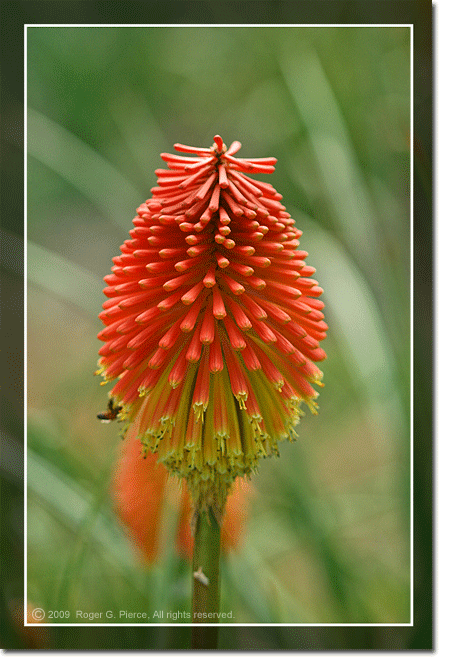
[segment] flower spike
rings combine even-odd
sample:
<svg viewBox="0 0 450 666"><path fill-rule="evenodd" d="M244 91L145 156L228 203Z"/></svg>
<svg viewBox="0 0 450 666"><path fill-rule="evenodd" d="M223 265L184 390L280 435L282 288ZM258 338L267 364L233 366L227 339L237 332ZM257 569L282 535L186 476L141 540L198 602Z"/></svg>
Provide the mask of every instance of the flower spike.
<svg viewBox="0 0 450 666"><path fill-rule="evenodd" d="M98 337L102 342L99 365L105 381L119 380L109 394L125 423L132 423L145 453L152 451L170 472L186 480L197 512L211 507L220 515L235 477L249 477L258 467L259 459L278 452L277 442L292 435L302 413L301 402L317 413L317 393L310 384L322 385L322 373L315 364L327 357L319 344L326 336L319 283L311 277L315 270L304 262L308 253L298 249L300 234L274 187L251 177L255 174L268 174L274 171L276 158L236 158L242 144L234 140L228 148L217 134L210 149L178 144L174 146L182 155L162 153L168 169L157 169L158 185L152 189L152 197L138 208L130 238L121 247L122 254L113 260L112 274L105 277L107 299L100 317L105 326Z"/></svg>

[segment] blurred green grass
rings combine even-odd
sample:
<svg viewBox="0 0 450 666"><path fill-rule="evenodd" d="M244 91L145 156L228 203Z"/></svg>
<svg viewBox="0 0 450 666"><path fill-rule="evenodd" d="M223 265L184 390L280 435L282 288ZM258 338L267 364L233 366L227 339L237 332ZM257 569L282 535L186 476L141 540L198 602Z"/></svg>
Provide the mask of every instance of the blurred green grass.
<svg viewBox="0 0 450 666"><path fill-rule="evenodd" d="M94 416L105 407L106 391L95 377L103 278L131 226L134 211L157 181L153 171L162 165L159 155L178 141L194 145L211 145L213 134L220 133L228 145L236 138L243 143L242 156L277 156L279 165L270 179L303 233L302 242L324 291L329 336L323 345L328 355L318 417L306 416L298 429L298 441L281 445L281 459L265 461L254 481L257 490L242 547L225 560L223 568L223 609L233 611L237 623L408 623L410 615L409 510L410 211L409 204L409 30L405 28L67 28L28 28L28 481L28 597L33 604L44 608L95 611L189 609L188 565L178 559L171 543L173 521L166 526L164 554L154 568L143 568L113 513L107 488L120 442L116 426L103 427Z"/></svg>

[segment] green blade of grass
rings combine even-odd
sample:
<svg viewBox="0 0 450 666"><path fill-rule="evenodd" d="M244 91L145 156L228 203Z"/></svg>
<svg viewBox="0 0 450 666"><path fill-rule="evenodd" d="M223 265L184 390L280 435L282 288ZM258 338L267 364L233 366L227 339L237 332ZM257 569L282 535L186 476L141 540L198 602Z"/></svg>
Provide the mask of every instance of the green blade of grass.
<svg viewBox="0 0 450 666"><path fill-rule="evenodd" d="M103 505L105 501L105 489L101 488L97 494L91 494L55 466L47 459L42 459L35 451L29 450L27 456L27 475L28 487L31 494L36 496L48 506L52 514L56 517L74 534L79 534L89 518L89 536L91 540L101 547L104 557L114 563L120 562L125 571L133 572L134 566L134 558L128 543L118 529L114 519ZM95 530L92 520L92 511L95 511Z"/></svg>
<svg viewBox="0 0 450 666"><path fill-rule="evenodd" d="M28 280L55 295L60 299L78 307L93 316L97 315L99 306L92 297L93 294L101 294L104 284L101 278L70 260L37 244L30 241L27 245L27 258Z"/></svg>
<svg viewBox="0 0 450 666"><path fill-rule="evenodd" d="M126 230L124 224L134 215L136 207L144 196L111 164L97 151L59 124L32 108L28 108L27 143L28 153L53 170L81 193L90 201L113 223L121 230Z"/></svg>

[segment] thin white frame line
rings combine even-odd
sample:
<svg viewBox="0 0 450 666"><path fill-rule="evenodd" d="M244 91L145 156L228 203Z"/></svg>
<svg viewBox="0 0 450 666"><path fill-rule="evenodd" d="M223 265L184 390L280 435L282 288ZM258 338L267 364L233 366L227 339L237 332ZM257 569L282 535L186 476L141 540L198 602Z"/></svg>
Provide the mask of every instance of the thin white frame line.
<svg viewBox="0 0 450 666"><path fill-rule="evenodd" d="M36 623L28 623L27 618L27 455L27 300L27 32L28 28L52 27L61 28L109 28L113 27L126 28L194 28L216 27L237 28L321 28L343 27L386 28L406 27L410 29L410 623L231 623L220 623L221 627L230 626L234 627L247 626L294 626L298 627L317 626L323 627L354 626L374 627L381 626L391 627L414 626L414 507L413 503L414 473L413 467L414 459L413 401L414 397L414 333L413 329L414 319L414 218L413 213L414 177L413 170L414 118L414 24L386 24L379 24L24 24L24 31L24 417L24 445L25 453L24 488L24 626L36 626ZM40 622L38 626L103 626L108 627L147 626L158 627L175 626L180 627L199 626L193 623L155 623L151 622L133 623L48 623ZM217 626L217 623L209 624L205 623L201 626Z"/></svg>
<svg viewBox="0 0 450 666"><path fill-rule="evenodd" d="M24 30L24 157L24 264L24 384L24 450L25 454L24 465L24 623L27 627L27 601L28 597L27 590L27 584L28 578L27 573L27 501L28 497L27 492L28 485L27 480L28 444L27 435L27 28L25 25Z"/></svg>
<svg viewBox="0 0 450 666"><path fill-rule="evenodd" d="M414 500L414 471L413 467L414 459L414 422L413 418L414 396L414 158L413 160L414 133L414 25L411 25L410 61L410 279L410 371L409 375L410 381L410 622L413 627L414 621Z"/></svg>
<svg viewBox="0 0 450 666"><path fill-rule="evenodd" d="M385 627L411 627L412 625L408 623L389 624L385 623L331 623L321 624L305 623L301 624L295 623L242 623L238 624L230 623L205 623L197 624L180 622L175 624L146 622L138 623L67 623L48 623L41 622L37 623L29 623L24 626L40 627L44 626L55 627L108 627L152 627L156 628L161 627L209 627L249 627L253 626L260 627L284 626L291 627Z"/></svg>
<svg viewBox="0 0 450 666"><path fill-rule="evenodd" d="M25 24L25 28L55 27L60 28L109 28L113 27L124 28L184 28L202 28L206 27L229 28L298 28L310 27L312 28L333 27L348 27L352 28L359 27L369 28L390 27L412 27L414 24L387 24L383 23L377 24L299 24L233 24L222 23L218 24Z"/></svg>

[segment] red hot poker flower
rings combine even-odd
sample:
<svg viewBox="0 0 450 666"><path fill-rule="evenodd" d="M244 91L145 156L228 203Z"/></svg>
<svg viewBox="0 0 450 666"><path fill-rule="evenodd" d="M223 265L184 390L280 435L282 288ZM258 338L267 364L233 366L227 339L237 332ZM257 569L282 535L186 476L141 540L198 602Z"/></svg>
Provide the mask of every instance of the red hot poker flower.
<svg viewBox="0 0 450 666"><path fill-rule="evenodd" d="M99 371L107 381L119 379L110 394L123 420L135 423L144 451L155 452L168 469L186 480L197 510L212 506L221 511L231 484L237 476L249 476L261 458L278 453L277 441L291 436L302 412L299 407L303 401L315 414L317 393L310 384L321 385L322 372L314 364L327 356L318 344L326 335L318 283L310 277L316 271L305 263L307 252L298 249L301 233L281 202L282 198L270 184L253 179L248 175L273 173L276 158L237 159L235 155L242 145L236 141L227 149L220 136L215 136L213 147L205 149L175 144L177 151L196 154L195 158L162 153L169 169L157 169L158 185L152 189L152 197L138 208L130 238L121 247L121 256L113 258L112 274L105 277L107 301L100 316L105 326L99 337L105 343L100 350Z"/></svg>

